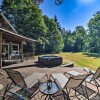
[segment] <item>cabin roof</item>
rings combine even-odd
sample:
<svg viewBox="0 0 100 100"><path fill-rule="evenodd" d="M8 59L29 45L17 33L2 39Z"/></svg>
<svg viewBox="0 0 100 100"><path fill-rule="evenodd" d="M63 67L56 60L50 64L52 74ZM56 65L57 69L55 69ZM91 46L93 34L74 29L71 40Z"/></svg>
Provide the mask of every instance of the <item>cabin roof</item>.
<svg viewBox="0 0 100 100"><path fill-rule="evenodd" d="M7 19L1 12L0 15L4 23L6 23L7 26L9 26L10 30L2 26L1 28L0 26L0 31L5 35L16 37L21 40L23 40L27 42L39 42L37 40L30 38L27 37L19 34L18 33Z"/></svg>

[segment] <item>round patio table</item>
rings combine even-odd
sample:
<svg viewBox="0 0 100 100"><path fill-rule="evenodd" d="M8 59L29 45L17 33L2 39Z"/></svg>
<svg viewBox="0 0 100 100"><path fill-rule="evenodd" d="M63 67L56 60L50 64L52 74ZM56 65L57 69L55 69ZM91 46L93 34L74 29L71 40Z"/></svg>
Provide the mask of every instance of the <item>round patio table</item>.
<svg viewBox="0 0 100 100"><path fill-rule="evenodd" d="M52 80L50 84L51 84L49 87L48 82L44 82L40 84L39 89L42 94L47 95L46 98L49 96L49 98L52 98L50 97L58 91L58 88L55 82L53 81Z"/></svg>

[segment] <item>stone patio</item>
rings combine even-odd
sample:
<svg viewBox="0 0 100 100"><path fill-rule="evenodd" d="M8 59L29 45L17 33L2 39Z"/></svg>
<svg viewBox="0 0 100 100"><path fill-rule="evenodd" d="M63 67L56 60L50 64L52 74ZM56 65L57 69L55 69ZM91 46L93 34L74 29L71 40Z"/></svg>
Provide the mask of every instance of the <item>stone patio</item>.
<svg viewBox="0 0 100 100"><path fill-rule="evenodd" d="M86 73L82 67L75 66L73 67L66 67L58 66L50 68L47 67L42 65L43 66L39 65L37 67L33 60L29 60L31 61L27 61L20 64L14 65L16 66L12 65L11 64L10 68L17 68L14 70L16 70L20 72L26 77L31 74L35 72L46 73L49 77L50 74L57 73L62 73L74 70L75 71L77 71L84 74ZM7 79L7 75L5 71L2 69L0 69L0 74L1 72L0 77L0 84L3 84L4 86L8 85L6 84L9 83L10 80ZM4 95L3 94L3 92L4 88L1 92L0 90L0 96ZM81 96L82 99L80 100L87 100L85 99L82 97ZM41 100L43 99L38 99L38 96L37 98L36 96L37 100ZM71 99L73 100L77 100L77 98L73 98L75 99ZM4 67L7 68L8 68L8 66ZM41 95L41 93L38 94ZM66 77L68 77L67 75ZM33 98L32 100L34 100Z"/></svg>

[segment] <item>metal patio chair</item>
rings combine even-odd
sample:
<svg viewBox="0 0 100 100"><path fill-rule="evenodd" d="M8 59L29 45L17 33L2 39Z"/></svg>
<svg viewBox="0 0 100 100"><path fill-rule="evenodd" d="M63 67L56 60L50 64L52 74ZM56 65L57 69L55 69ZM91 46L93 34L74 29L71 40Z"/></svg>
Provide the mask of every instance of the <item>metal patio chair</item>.
<svg viewBox="0 0 100 100"><path fill-rule="evenodd" d="M85 85L87 84L83 85L83 83L85 80L89 75L90 74L82 75L75 76L68 78L70 79L66 78L65 77L65 76L60 74L56 75L58 74L52 74L52 76L55 80L56 79L63 89L66 88L67 94L70 95L71 90L74 90L75 94L74 97L75 95L78 99L78 95L82 95L89 100L89 97L93 94L96 92ZM74 96L69 96L72 97ZM62 80L59 80L60 79Z"/></svg>
<svg viewBox="0 0 100 100"><path fill-rule="evenodd" d="M69 96L61 87L61 86L57 80L54 80L57 85L59 89L54 95L53 94L52 100L71 100Z"/></svg>
<svg viewBox="0 0 100 100"><path fill-rule="evenodd" d="M27 98L22 96L22 94L16 93L19 91L15 92L11 92L10 89L11 84L7 84L6 88L5 89L4 94L2 98L2 100L30 100L27 96Z"/></svg>
<svg viewBox="0 0 100 100"><path fill-rule="evenodd" d="M98 92L99 94L100 90L99 91L100 83L100 67L95 71L93 71L87 68L84 68L84 69L86 72L91 74L92 76L87 78L86 81L92 84L96 85Z"/></svg>
<svg viewBox="0 0 100 100"><path fill-rule="evenodd" d="M92 78L87 80L91 81L95 81L93 80L98 79L100 78L100 67L95 71L93 71L87 68L84 68L84 70L88 73L89 73L93 75L93 77L90 77Z"/></svg>
<svg viewBox="0 0 100 100"><path fill-rule="evenodd" d="M13 70L9 69L5 69L5 70L7 73L9 77L12 81L13 84L14 82L15 88L14 86L11 90L10 88L10 92L16 93L16 92L20 90L24 91L24 94L28 96L30 99L34 97L37 93L38 87L39 89L39 83L40 85L39 80L41 80L45 75L46 77L46 74L40 73L34 73L26 78L24 79L20 72Z"/></svg>

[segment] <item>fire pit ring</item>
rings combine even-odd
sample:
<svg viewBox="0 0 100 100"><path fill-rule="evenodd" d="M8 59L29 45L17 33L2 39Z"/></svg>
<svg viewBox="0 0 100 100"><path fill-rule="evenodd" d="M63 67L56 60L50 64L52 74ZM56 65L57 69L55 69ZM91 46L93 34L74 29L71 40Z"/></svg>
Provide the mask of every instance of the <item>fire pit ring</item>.
<svg viewBox="0 0 100 100"><path fill-rule="evenodd" d="M38 62L43 64L47 66L55 66L63 64L62 63L62 57L58 56L39 56L38 58Z"/></svg>

